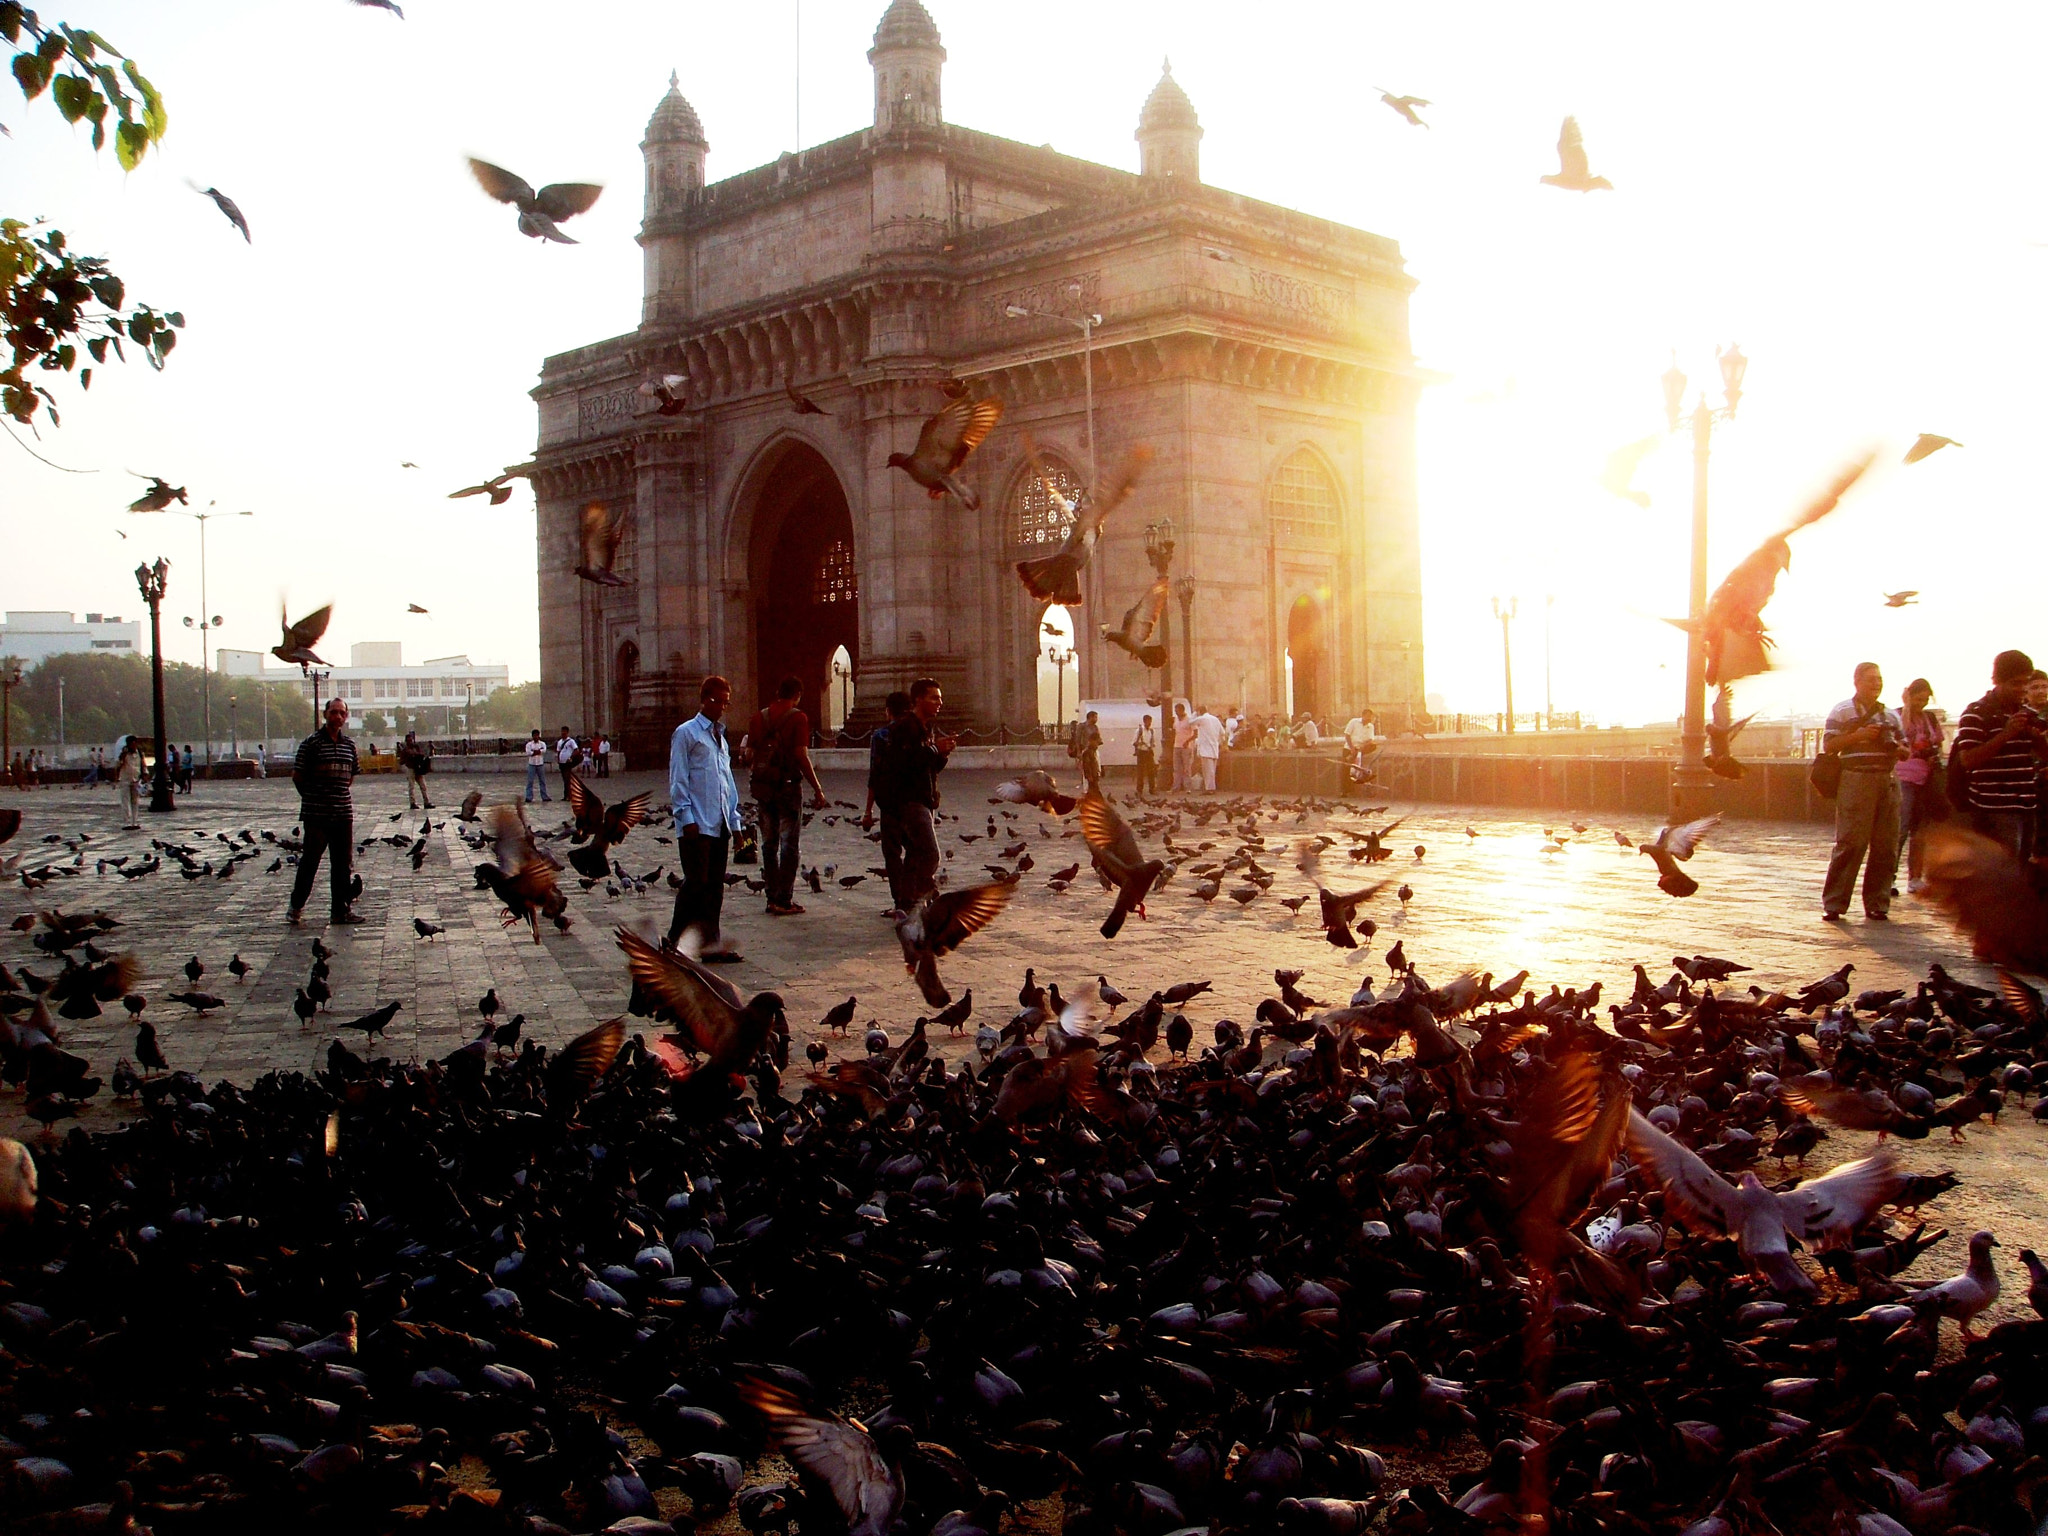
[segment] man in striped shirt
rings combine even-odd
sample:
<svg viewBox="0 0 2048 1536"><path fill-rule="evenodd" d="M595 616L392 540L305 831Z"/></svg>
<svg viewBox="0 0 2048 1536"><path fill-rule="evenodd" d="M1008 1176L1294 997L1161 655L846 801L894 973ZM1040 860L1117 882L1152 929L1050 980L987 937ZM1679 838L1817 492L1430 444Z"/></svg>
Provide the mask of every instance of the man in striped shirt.
<svg viewBox="0 0 2048 1536"><path fill-rule="evenodd" d="M359 925L366 920L351 910L349 894L352 859L352 781L359 769L355 744L343 731L349 715L347 701L335 696L325 706L323 725L299 745L291 777L301 796L302 847L288 907L287 922L297 927L324 852L330 867L330 924Z"/></svg>
<svg viewBox="0 0 2048 1536"><path fill-rule="evenodd" d="M1956 727L1951 754L1951 776L1965 779L1967 807L1975 830L2000 842L2018 859L2031 857L2032 829L2040 794L2041 749L2046 742L2041 721L2023 702L2034 664L2026 653L2010 649L1995 656L1991 691L1965 708Z"/></svg>
<svg viewBox="0 0 2048 1536"><path fill-rule="evenodd" d="M1886 922L1897 867L1899 794L1894 768L1903 754L1903 730L1897 716L1882 704L1883 675L1877 663L1864 661L1855 668L1853 696L1832 708L1826 720L1823 749L1838 753L1843 771L1836 799L1836 837L1824 884L1824 920L1840 921L1853 897L1859 866L1863 871L1863 905L1867 919Z"/></svg>

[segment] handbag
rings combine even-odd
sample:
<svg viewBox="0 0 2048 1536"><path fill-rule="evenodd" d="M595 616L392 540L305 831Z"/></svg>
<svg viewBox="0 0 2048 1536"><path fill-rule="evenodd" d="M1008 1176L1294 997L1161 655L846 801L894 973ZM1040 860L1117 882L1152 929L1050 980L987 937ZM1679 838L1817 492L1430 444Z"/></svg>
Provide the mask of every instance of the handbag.
<svg viewBox="0 0 2048 1536"><path fill-rule="evenodd" d="M1839 792L1843 769L1839 753L1831 751L1821 751L1813 760L1809 774L1809 782L1814 792L1830 800L1836 798Z"/></svg>

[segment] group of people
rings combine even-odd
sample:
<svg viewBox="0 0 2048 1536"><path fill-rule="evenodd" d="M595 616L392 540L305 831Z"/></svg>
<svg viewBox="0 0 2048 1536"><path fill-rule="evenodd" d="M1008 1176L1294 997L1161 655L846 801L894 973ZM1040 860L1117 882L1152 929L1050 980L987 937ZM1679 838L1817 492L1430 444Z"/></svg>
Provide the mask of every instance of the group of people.
<svg viewBox="0 0 2048 1536"><path fill-rule="evenodd" d="M1951 740L1931 708L1933 694L1926 678L1907 683L1896 712L1883 704L1884 675L1876 662L1859 663L1853 674L1854 693L1828 712L1821 750L1838 764L1835 840L1823 888L1823 920L1836 923L1846 915L1861 871L1864 916L1872 921L1887 921L1902 848L1906 856L1909 894L1924 889L1924 829L1954 815L2025 861L2048 846L2048 797L2042 786L2048 771L2048 676L2021 650L2006 650L1994 657L1990 690L1961 711Z"/></svg>
<svg viewBox="0 0 2048 1536"><path fill-rule="evenodd" d="M545 766L552 760L560 773L563 793L566 798L568 776L573 771L586 771L591 778L609 778L611 747L607 732L593 732L587 743L579 741L564 724L553 742L546 740L538 728L533 728L524 747L526 774L524 797L527 804L533 803L537 788L541 802L550 802Z"/></svg>
<svg viewBox="0 0 2048 1536"><path fill-rule="evenodd" d="M721 932L727 862L743 825L735 764L746 768L756 811L767 915L780 918L804 912L795 895L806 788L811 809L822 810L828 803L810 754L811 724L799 703L803 686L795 677L783 679L775 698L754 713L736 749L729 743L725 720L731 701L731 683L715 674L703 680L697 714L677 727L670 743L669 788L681 877L667 938L673 944L694 932L702 961L725 964L738 959ZM887 698L888 721L872 734L864 828L878 827L892 903L887 916L899 919L935 890L940 860L934 817L939 805L938 780L958 740L936 728L944 692L936 680L924 678Z"/></svg>

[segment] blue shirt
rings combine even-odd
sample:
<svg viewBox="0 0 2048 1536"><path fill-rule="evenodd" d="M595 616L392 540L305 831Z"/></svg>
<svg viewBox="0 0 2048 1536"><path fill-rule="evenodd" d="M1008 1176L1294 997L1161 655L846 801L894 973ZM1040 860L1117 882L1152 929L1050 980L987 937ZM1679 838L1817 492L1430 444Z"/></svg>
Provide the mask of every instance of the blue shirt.
<svg viewBox="0 0 2048 1536"><path fill-rule="evenodd" d="M701 713L677 727L670 742L669 792L676 828L693 825L708 835L730 834L740 829L739 798L731 764L730 750L722 726Z"/></svg>

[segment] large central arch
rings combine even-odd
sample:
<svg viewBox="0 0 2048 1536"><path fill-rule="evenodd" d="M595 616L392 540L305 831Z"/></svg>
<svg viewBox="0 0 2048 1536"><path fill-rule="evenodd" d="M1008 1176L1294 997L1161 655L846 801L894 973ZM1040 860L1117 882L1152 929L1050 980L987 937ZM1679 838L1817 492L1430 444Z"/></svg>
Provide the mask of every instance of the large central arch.
<svg viewBox="0 0 2048 1536"><path fill-rule="evenodd" d="M812 446L792 438L771 448L750 479L753 507L746 523L746 566L755 696L734 701L746 713L767 700L783 677L796 676L803 685L802 706L814 724L822 725L834 654L842 645L858 670L860 655L859 589L852 518L843 486L825 458Z"/></svg>

